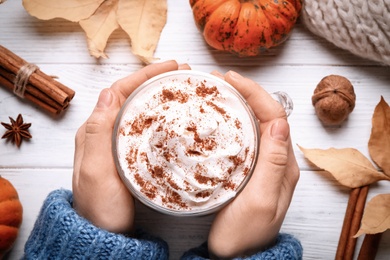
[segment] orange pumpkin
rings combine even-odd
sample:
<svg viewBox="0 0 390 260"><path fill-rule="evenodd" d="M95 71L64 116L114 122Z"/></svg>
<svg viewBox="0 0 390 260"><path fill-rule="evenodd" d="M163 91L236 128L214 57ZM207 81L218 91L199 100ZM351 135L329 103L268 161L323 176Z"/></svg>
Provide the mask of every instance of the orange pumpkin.
<svg viewBox="0 0 390 260"><path fill-rule="evenodd" d="M190 4L192 8L196 25L203 34L205 41L212 47L218 50L228 51L239 56L255 56L285 41L290 32L294 26L301 10L301 0L199 0L190 0Z"/></svg>
<svg viewBox="0 0 390 260"><path fill-rule="evenodd" d="M10 182L0 176L0 260L11 249L18 235L19 228L21 224L23 211L22 206L19 200L18 194L16 190Z"/></svg>

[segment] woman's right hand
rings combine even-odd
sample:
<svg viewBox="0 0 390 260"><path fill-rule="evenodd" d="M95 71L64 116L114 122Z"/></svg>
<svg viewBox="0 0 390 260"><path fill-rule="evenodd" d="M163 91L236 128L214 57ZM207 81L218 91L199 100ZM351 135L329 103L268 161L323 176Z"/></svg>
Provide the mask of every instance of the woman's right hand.
<svg viewBox="0 0 390 260"><path fill-rule="evenodd" d="M168 62L150 65L116 82L109 88L101 91L97 104L88 120L80 127L76 135L76 144L74 160L73 185L74 200L73 205L74 209L81 215L98 227L105 229L111 232L131 234L133 230L134 216L134 202L130 193L120 178L117 172L112 153L112 138L115 119L121 107L129 95L139 86L147 80L159 74L181 68L188 69L187 65L180 66L174 61L166 61Z"/></svg>

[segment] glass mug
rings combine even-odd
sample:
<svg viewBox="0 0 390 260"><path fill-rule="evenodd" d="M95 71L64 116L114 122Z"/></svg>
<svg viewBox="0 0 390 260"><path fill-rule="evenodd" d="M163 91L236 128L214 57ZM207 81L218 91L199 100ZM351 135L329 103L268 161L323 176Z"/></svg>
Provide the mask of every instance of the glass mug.
<svg viewBox="0 0 390 260"><path fill-rule="evenodd" d="M211 74L190 70L179 70L161 74L145 82L130 95L120 110L115 123L113 135L113 154L119 175L134 197L144 204L162 213L177 216L196 216L210 214L220 209L234 198L245 187L255 168L259 152L260 132L257 118L246 101L235 88L223 80ZM270 95L283 106L288 116L293 108L291 99L285 92L275 92Z"/></svg>

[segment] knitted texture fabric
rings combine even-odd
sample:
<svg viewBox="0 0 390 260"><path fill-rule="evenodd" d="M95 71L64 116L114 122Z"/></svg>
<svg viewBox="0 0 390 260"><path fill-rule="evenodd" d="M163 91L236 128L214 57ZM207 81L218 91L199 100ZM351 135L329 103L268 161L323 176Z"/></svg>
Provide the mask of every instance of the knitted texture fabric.
<svg viewBox="0 0 390 260"><path fill-rule="evenodd" d="M135 238L131 238L116 234L97 228L85 219L79 216L72 207L72 195L71 191L65 190L56 190L49 194L45 201L28 240L25 246L25 254L23 259L168 259L168 247L166 243L159 239L138 231Z"/></svg>
<svg viewBox="0 0 390 260"><path fill-rule="evenodd" d="M268 249L245 258L233 258L239 260L282 260L298 260L302 259L303 255L303 249L301 243L296 238L291 235L280 233L274 246ZM199 247L191 250L187 252L182 256L181 260L202 260L209 259L207 244L208 243L204 243Z"/></svg>
<svg viewBox="0 0 390 260"><path fill-rule="evenodd" d="M385 65L390 65L390 0L303 0L303 5L301 18L304 24L310 31L319 36L324 38L338 47L349 51L358 56L368 59L376 61Z"/></svg>

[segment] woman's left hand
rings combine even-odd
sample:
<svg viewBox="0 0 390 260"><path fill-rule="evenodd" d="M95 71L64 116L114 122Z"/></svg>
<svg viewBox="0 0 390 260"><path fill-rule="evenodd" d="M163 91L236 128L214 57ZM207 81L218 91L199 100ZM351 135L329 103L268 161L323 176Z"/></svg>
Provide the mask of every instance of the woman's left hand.
<svg viewBox="0 0 390 260"><path fill-rule="evenodd" d="M219 212L213 222L209 235L208 246L210 255L219 258L229 258L250 255L265 249L273 244L278 234L291 201L296 184L299 178L299 170L291 144L290 131L285 112L282 106L274 100L268 93L252 80L243 77L233 72L222 75L215 72L217 76L223 78L237 89L249 103L260 123L261 139L257 165L250 180L242 192L229 204Z"/></svg>

